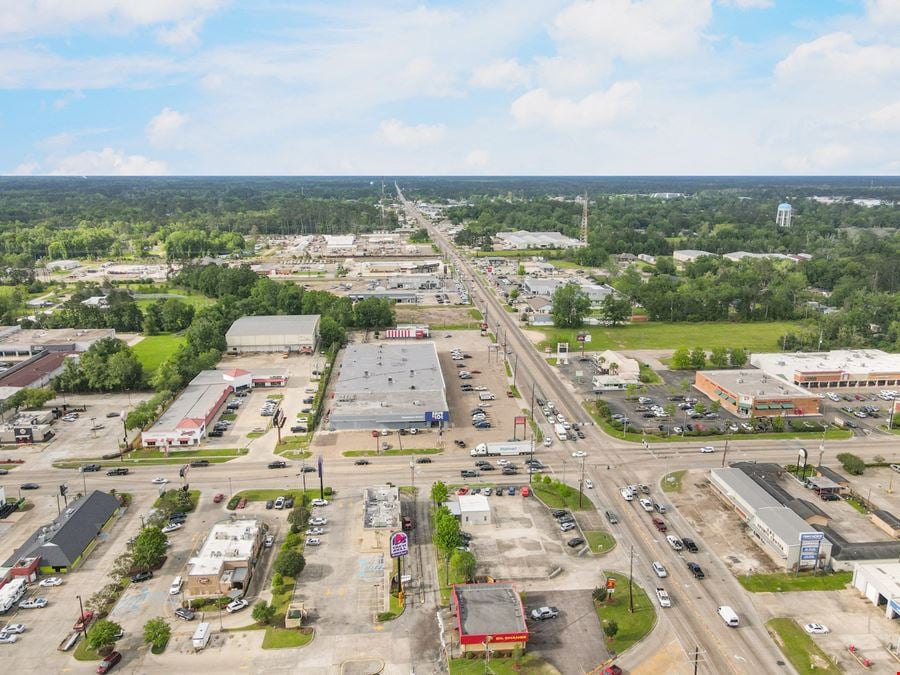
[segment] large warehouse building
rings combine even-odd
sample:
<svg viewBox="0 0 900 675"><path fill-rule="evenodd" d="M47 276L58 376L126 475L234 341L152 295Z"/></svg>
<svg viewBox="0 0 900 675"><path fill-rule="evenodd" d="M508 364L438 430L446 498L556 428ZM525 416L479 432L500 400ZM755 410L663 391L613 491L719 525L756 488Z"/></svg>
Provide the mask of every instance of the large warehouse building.
<svg viewBox="0 0 900 675"><path fill-rule="evenodd" d="M440 426L449 421L449 411L446 394L446 387L434 342L415 343L389 343L349 345L340 364L340 373L335 386L328 421L330 430L424 428L436 425Z"/></svg>
<svg viewBox="0 0 900 675"><path fill-rule="evenodd" d="M529 636L522 601L511 583L474 583L474 584L453 585L452 602L457 621L457 627L460 650L464 654L483 655L486 649L492 654L510 653L517 649L525 649Z"/></svg>
<svg viewBox="0 0 900 675"><path fill-rule="evenodd" d="M821 397L785 381L772 376L761 370L713 370L696 372L694 386L714 401L719 401L724 409L738 416L746 418L752 416L761 417L802 416L820 414Z"/></svg>
<svg viewBox="0 0 900 675"><path fill-rule="evenodd" d="M246 316L235 321L226 333L227 350L232 353L273 352L296 352L310 354L314 353L318 343L320 315L265 315L261 316Z"/></svg>
<svg viewBox="0 0 900 675"><path fill-rule="evenodd" d="M53 351L79 353L87 351L95 342L108 337L116 337L115 329L74 329L70 328L54 329L24 329L20 326L0 326L0 357L28 357L43 351Z"/></svg>
<svg viewBox="0 0 900 675"><path fill-rule="evenodd" d="M825 389L863 387L890 387L900 384L900 354L891 354L875 349L837 350L827 352L801 353L764 353L751 355L750 363L774 377L807 389Z"/></svg>

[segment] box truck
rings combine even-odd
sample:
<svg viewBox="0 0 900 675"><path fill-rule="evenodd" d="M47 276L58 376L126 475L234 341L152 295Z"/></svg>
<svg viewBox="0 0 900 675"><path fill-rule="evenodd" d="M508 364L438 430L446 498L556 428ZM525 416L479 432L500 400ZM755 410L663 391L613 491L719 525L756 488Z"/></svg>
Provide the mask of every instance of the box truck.
<svg viewBox="0 0 900 675"><path fill-rule="evenodd" d="M568 432L566 431L565 426L561 423L555 423L554 428L556 435L559 440L567 440L568 436Z"/></svg>
<svg viewBox="0 0 900 675"><path fill-rule="evenodd" d="M482 443L477 445L469 451L472 457L485 456L506 456L531 454L533 446L532 441L518 441L516 442L508 442Z"/></svg>

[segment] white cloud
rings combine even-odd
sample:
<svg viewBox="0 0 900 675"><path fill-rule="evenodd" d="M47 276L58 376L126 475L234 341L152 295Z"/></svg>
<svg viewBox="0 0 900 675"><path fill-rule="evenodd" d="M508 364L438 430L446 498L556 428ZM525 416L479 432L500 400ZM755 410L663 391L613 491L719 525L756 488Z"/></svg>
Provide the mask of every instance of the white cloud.
<svg viewBox="0 0 900 675"><path fill-rule="evenodd" d="M471 79L471 84L477 87L496 89L513 89L523 86L527 86L530 82L530 71L521 65L515 58L494 61L486 65L476 68Z"/></svg>
<svg viewBox="0 0 900 675"><path fill-rule="evenodd" d="M378 137L389 144L404 147L416 147L431 144L441 140L446 135L446 126L442 124L428 125L424 124L408 125L397 119L389 119L381 122L378 129Z"/></svg>
<svg viewBox="0 0 900 675"><path fill-rule="evenodd" d="M465 161L466 165L475 168L485 168L490 162L490 155L486 150L477 148L470 151L466 156Z"/></svg>
<svg viewBox="0 0 900 675"><path fill-rule="evenodd" d="M199 44L200 40L198 33L202 27L204 22L204 17L193 17L195 18L179 21L171 26L158 29L156 33L156 37L159 42L175 47L182 47L193 46Z"/></svg>
<svg viewBox="0 0 900 675"><path fill-rule="evenodd" d="M867 13L867 17L877 24L896 24L900 23L900 3L896 0L867 0L866 5Z"/></svg>
<svg viewBox="0 0 900 675"><path fill-rule="evenodd" d="M223 7L228 0L15 0L3 3L3 10L0 14L0 35L36 36L62 33L74 29L118 33L137 27L183 21L194 17L207 15Z"/></svg>
<svg viewBox="0 0 900 675"><path fill-rule="evenodd" d="M166 106L162 111L150 120L145 129L148 140L155 146L163 146L171 143L177 136L190 117Z"/></svg>
<svg viewBox="0 0 900 675"><path fill-rule="evenodd" d="M725 6L729 6L744 10L751 9L766 9L774 7L775 3L774 0L718 0L718 3Z"/></svg>
<svg viewBox="0 0 900 675"><path fill-rule="evenodd" d="M10 176L28 176L33 175L39 168L39 164L34 161L28 161L21 163L8 173L4 174Z"/></svg>
<svg viewBox="0 0 900 675"><path fill-rule="evenodd" d="M702 29L708 24L712 16L711 0L578 0L558 14L552 22L551 33L561 51L572 48L594 58L622 58L628 60L643 61L672 56L680 56L695 50L699 42Z"/></svg>
<svg viewBox="0 0 900 675"><path fill-rule="evenodd" d="M863 125L873 130L887 132L900 132L900 100L891 104L885 106L867 115L863 119Z"/></svg>
<svg viewBox="0 0 900 675"><path fill-rule="evenodd" d="M555 97L545 89L535 89L518 98L512 103L511 112L518 125L523 127L538 126L546 126L561 130L595 127L611 123L633 110L641 88L638 82L617 82L605 91L596 91L579 100L562 97Z"/></svg>
<svg viewBox="0 0 900 675"><path fill-rule="evenodd" d="M85 151L67 156L50 158L47 162L50 168L46 173L50 175L104 175L121 176L164 175L168 173L167 164L163 161L150 159L141 155L127 155L122 151L107 147L99 151Z"/></svg>
<svg viewBox="0 0 900 675"><path fill-rule="evenodd" d="M838 32L826 35L798 46L786 57L776 65L775 74L779 80L801 84L810 84L817 87L824 81L834 86L844 84L879 83L884 84L883 78L900 74L900 49L886 44L862 45L849 33Z"/></svg>

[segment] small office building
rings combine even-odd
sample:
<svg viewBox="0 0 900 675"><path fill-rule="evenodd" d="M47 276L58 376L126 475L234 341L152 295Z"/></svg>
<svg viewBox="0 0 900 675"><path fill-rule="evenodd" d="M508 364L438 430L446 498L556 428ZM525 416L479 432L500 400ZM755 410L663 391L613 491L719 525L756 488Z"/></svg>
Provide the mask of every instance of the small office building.
<svg viewBox="0 0 900 675"><path fill-rule="evenodd" d="M489 502L486 496L482 494L468 494L458 496L459 510L459 518L462 526L479 525L486 525L491 523L491 511Z"/></svg>
<svg viewBox="0 0 900 675"><path fill-rule="evenodd" d="M708 370L696 372L694 387L714 401L719 401L724 409L740 417L751 417L813 416L821 414L821 397L783 380L775 378L763 371L754 369L745 370Z"/></svg>
<svg viewBox="0 0 900 675"><path fill-rule="evenodd" d="M515 587L508 583L454 584L451 596L452 607L455 617L460 650L463 655L482 658L487 650L492 655L509 655L515 650L525 650L529 636L524 608Z"/></svg>
<svg viewBox="0 0 900 675"><path fill-rule="evenodd" d="M255 519L234 519L220 522L214 525L196 555L188 560L183 591L188 598L225 596L238 597L245 592L252 577L254 564L262 546L264 532L259 521Z"/></svg>

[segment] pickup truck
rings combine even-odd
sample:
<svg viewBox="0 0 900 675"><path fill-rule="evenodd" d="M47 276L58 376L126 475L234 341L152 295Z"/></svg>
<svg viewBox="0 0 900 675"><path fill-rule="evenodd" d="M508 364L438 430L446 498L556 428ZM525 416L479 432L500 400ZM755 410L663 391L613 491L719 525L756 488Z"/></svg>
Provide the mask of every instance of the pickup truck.
<svg viewBox="0 0 900 675"><path fill-rule="evenodd" d="M73 631L83 632L85 627L90 624L91 620L93 619L94 613L91 611L85 611L76 621L73 626Z"/></svg>
<svg viewBox="0 0 900 675"><path fill-rule="evenodd" d="M658 587L656 589L656 593L659 603L661 607L666 608L671 607L671 601L670 597L665 589Z"/></svg>
<svg viewBox="0 0 900 675"><path fill-rule="evenodd" d="M558 617L559 613L558 609L554 607L549 607L545 606L531 611L531 618L534 620L539 620L550 619Z"/></svg>

